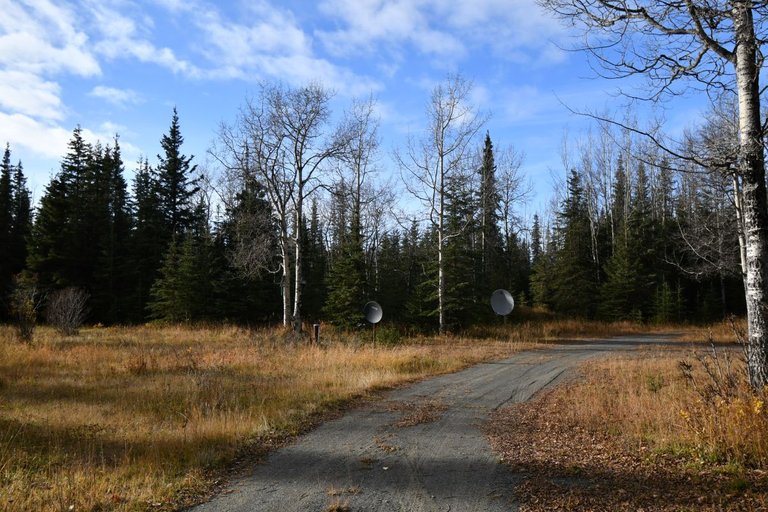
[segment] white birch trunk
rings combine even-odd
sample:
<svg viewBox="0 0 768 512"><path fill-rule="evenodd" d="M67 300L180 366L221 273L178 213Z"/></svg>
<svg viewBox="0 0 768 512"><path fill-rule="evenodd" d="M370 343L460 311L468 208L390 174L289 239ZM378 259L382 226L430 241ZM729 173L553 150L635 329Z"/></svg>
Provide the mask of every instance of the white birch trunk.
<svg viewBox="0 0 768 512"><path fill-rule="evenodd" d="M746 266L745 287L748 325L747 358L750 382L755 389L761 389L768 384L768 348L766 326L766 259L767 255L766 232L768 221L762 130L760 117L759 70L756 64L757 43L755 37L751 7L748 2L735 2L733 9L735 39L736 73L739 107L740 160L739 165L743 183L743 207L744 235L746 244Z"/></svg>

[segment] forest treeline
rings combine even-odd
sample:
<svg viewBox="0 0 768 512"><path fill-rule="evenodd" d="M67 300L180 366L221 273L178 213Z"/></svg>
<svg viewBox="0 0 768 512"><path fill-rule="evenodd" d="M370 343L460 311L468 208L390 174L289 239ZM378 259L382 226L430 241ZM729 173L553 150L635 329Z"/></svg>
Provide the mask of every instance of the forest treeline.
<svg viewBox="0 0 768 512"><path fill-rule="evenodd" d="M744 311L744 291L739 266L738 192L728 174L718 170L736 142L728 127L728 107L714 112L703 128L685 138L691 158L673 159L631 132L606 125L572 152L574 163L565 162L568 177L551 211L535 215L528 225L519 215L524 194L520 156L511 149L497 150L480 117L445 117L447 99L463 106L469 92L457 79L434 91L426 112L454 131L432 148L436 123L427 123L426 136L397 157L407 189L422 203L424 216L398 215L391 183L376 180L375 163L379 142L371 101L354 103L338 124L331 123L330 95L319 87L266 86L244 106L235 124L222 126L211 154L221 167L215 192L201 178L194 157L185 155L179 118L175 109L155 162L144 159L128 184L118 138L106 145L86 143L80 128L75 128L59 169L33 209L21 162L12 164L10 147L6 146L0 174L0 284L3 319L11 320L20 289L32 290L42 312L55 290L76 288L87 293L87 322L107 324L144 322L153 319L173 321L229 321L249 324L325 320L348 328L362 322L362 305L376 299L383 307L386 321L419 329L458 329L494 320L488 302L493 289L508 288L519 304L546 306L556 313L611 320L630 319L649 322L709 320Z"/></svg>

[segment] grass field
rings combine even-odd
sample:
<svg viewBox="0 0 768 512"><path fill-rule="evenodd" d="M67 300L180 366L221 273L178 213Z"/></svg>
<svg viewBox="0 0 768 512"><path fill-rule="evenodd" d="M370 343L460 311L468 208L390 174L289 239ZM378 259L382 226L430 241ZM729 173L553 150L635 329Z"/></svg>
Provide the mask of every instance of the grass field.
<svg viewBox="0 0 768 512"><path fill-rule="evenodd" d="M347 335L324 328L322 346L293 341L289 333L279 329L251 330L234 327L145 326L83 328L77 336L64 337L47 328L39 328L31 345L18 342L11 327L0 327L0 510L172 510L206 492L239 455L257 455L355 398L363 398L380 389L432 375L452 371L483 360L501 357L546 339L587 337L642 331L645 327L564 321L522 321L502 327L479 329L464 336L408 338L395 344L371 346L368 333Z"/></svg>

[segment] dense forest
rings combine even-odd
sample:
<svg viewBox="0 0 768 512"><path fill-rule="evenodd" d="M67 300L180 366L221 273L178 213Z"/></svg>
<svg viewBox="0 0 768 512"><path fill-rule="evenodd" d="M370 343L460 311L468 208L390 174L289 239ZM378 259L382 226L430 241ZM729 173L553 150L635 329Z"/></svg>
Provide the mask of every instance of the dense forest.
<svg viewBox="0 0 768 512"><path fill-rule="evenodd" d="M13 165L11 148L6 146L0 169L0 288L3 320L13 319L21 297L32 297L42 315L59 290L78 290L87 300L87 322L104 324L133 323L156 319L176 322L227 321L249 324L328 321L347 328L360 324L365 301L378 300L388 322L421 330L458 330L495 319L487 301L493 289L509 289L518 304L546 307L555 313L600 319L657 322L712 320L745 310L739 245L738 182L725 170L736 145L732 106L723 104L712 110L700 130L686 134L677 159L632 130L601 124L563 158L566 179L551 206L528 221L519 215L525 195L521 156L510 147L500 151L483 125L483 116L466 107L467 83L456 77L436 88L426 110L430 121L422 137L394 155L406 187L419 207L397 215L402 198L394 198L392 183L380 179L376 163L380 145L372 101L353 102L337 123L330 110L330 95L317 85L298 88L264 85L256 99L248 101L233 124L221 126L210 154L218 165L216 181L200 173L194 157L185 155L180 121L175 108L155 162L143 159L129 185L117 137L107 145L86 143L80 128L75 128L59 169L34 208L21 162Z"/></svg>

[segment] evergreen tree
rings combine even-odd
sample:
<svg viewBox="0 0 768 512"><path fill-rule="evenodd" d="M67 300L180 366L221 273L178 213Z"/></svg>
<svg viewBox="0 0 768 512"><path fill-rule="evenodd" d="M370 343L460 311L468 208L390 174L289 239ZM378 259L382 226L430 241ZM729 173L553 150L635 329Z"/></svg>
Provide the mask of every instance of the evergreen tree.
<svg viewBox="0 0 768 512"><path fill-rule="evenodd" d="M278 267L277 244L277 229L266 194L265 188L256 180L247 178L241 191L237 193L231 206L227 208L224 219L218 226L213 249L214 266L221 268L222 272L214 282L217 301L215 317L221 319L230 319L246 323L274 319L280 312L280 289L272 275ZM257 251L256 260L250 258Z"/></svg>
<svg viewBox="0 0 768 512"><path fill-rule="evenodd" d="M563 204L559 217L558 235L561 246L554 263L552 279L554 288L553 305L555 310L560 313L588 317L593 316L597 305L597 283L595 265L592 257L591 244L590 220L579 173L573 169L568 178L568 195Z"/></svg>
<svg viewBox="0 0 768 512"><path fill-rule="evenodd" d="M94 239L98 251L92 296L92 306L94 319L107 323L114 323L124 321L128 318L134 283L130 255L130 243L132 224L132 217L128 201L127 184L123 176L124 168L119 144L116 138L112 147L107 146L100 160L96 187L98 198L93 217L94 224L98 227Z"/></svg>
<svg viewBox="0 0 768 512"><path fill-rule="evenodd" d="M205 207L201 201L195 209L195 216L200 220L188 230L181 243L174 237L164 257L159 277L153 284L150 292L152 299L147 306L152 317L171 322L187 322L211 319L217 309L215 291L222 272L221 267L214 265L215 257L212 238L206 222Z"/></svg>
<svg viewBox="0 0 768 512"><path fill-rule="evenodd" d="M555 237L551 230L547 229L546 241L543 245L543 249L537 258L533 261L531 270L530 283L532 299L535 306L542 306L551 309L554 307L555 284L553 279L557 254L557 249L555 241Z"/></svg>
<svg viewBox="0 0 768 512"><path fill-rule="evenodd" d="M85 192L89 168L92 164L92 148L83 140L81 127L77 127L73 132L73 136L68 145L69 150L62 162L60 171L49 183L41 200L33 231L28 262L29 270L37 276L39 285L43 291L71 286L78 287L86 287L91 269L85 267L93 246L93 240L89 239L82 229L86 221L84 213L88 205Z"/></svg>
<svg viewBox="0 0 768 512"><path fill-rule="evenodd" d="M164 224L164 233L168 240L173 236L181 238L185 233L195 222L194 213L195 209L194 198L199 190L197 185L198 179L192 177L198 166L190 164L194 156L185 156L181 150L184 139L181 133L177 111L174 107L169 132L161 138L162 155L158 155L158 164L156 170L156 183Z"/></svg>
<svg viewBox="0 0 768 512"><path fill-rule="evenodd" d="M376 275L377 279L374 284L376 292L375 296L385 312L388 320L396 323L403 322L405 317L405 305L409 292L409 284L410 270L407 266L404 245L403 234L398 230L394 230L383 236L379 247L378 256L379 271Z"/></svg>
<svg viewBox="0 0 768 512"><path fill-rule="evenodd" d="M132 297L130 318L136 322L144 318L146 306L150 297L150 289L158 274L169 239L164 237L163 217L157 182L146 158L140 165L136 172L133 187L134 228L131 240L131 259L133 263L134 275L134 287Z"/></svg>
<svg viewBox="0 0 768 512"><path fill-rule="evenodd" d="M530 248L531 260L531 264L535 265L541 257L543 251L542 246L542 237L540 221L538 214L534 214L531 232L531 243Z"/></svg>
<svg viewBox="0 0 768 512"><path fill-rule="evenodd" d="M404 241L404 248L403 252L406 259L406 264L410 274L410 281L408 293L405 302L405 317L408 324L421 329L426 329L434 326L434 320L438 315L438 297L435 285L438 274L438 268L436 260L438 233L433 227L423 233L419 232L417 222L414 220Z"/></svg>
<svg viewBox="0 0 768 512"><path fill-rule="evenodd" d="M305 228L305 245L306 251L304 261L304 276L306 283L304 291L304 309L306 318L313 323L319 319L328 294L328 284L326 280L326 275L328 263L328 256L324 238L324 230L320 220L317 200L313 198L311 208L311 216L308 229Z"/></svg>
<svg viewBox="0 0 768 512"><path fill-rule="evenodd" d="M445 248L443 256L445 260L445 286L444 307L445 329L465 328L486 309L480 307L480 287L484 292L491 285L487 282L479 283L477 278L473 235L477 232L474 214L476 204L473 199L469 178L457 173L447 179L446 194L447 199L446 212L446 226L451 235L445 242ZM483 272L486 280L489 272Z"/></svg>
<svg viewBox="0 0 768 512"><path fill-rule="evenodd" d="M492 142L488 131L485 137L482 155L482 162L479 172L480 183L478 195L479 211L478 219L479 242L478 275L476 291L478 300L485 303L495 289L504 286L509 286L509 271L516 268L518 264L517 255L513 254L516 247L511 247L512 240L502 241L502 236L499 228L500 216L500 197L496 181L496 167ZM507 251L506 259L503 254L505 244ZM522 286L519 282L516 286Z"/></svg>
<svg viewBox="0 0 768 512"><path fill-rule="evenodd" d="M32 228L32 216L31 193L26 184L27 182L20 160L15 167L12 179L12 193L11 216L12 220L7 252L10 272L15 275L21 272L25 267L27 258L27 248Z"/></svg>

